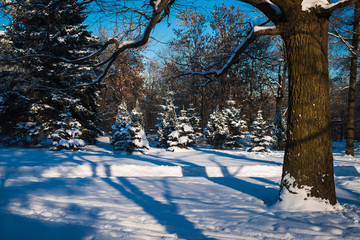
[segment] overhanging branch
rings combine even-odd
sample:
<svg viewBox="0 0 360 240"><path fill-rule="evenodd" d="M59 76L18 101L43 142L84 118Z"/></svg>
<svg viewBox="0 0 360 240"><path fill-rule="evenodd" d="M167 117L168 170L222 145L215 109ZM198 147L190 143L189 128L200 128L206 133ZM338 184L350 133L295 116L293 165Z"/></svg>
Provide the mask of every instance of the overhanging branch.
<svg viewBox="0 0 360 240"><path fill-rule="evenodd" d="M222 75L227 72L228 69L237 62L240 55L247 49L249 45L255 41L257 37L261 36L270 35L277 35L280 33L278 29L274 26L269 27L255 26L250 32L247 36L239 45L234 51L230 57L221 69L215 69L213 68L207 71L201 72L188 72L182 73L174 77L178 77L188 75L195 75L207 77L212 76L218 77ZM210 80L206 82L206 84L210 82L212 80L208 79Z"/></svg>
<svg viewBox="0 0 360 240"><path fill-rule="evenodd" d="M279 4L273 2L275 2L276 1L266 0L237 0L239 1L250 4L251 5L258 9L268 17L272 22L277 23L279 19L282 14Z"/></svg>
<svg viewBox="0 0 360 240"><path fill-rule="evenodd" d="M97 52L84 58L72 61L73 62L77 62L86 60L94 57L98 55L102 52L105 51L108 46L114 43L116 47L115 50L109 58L102 63L107 63L107 64L104 70L94 81L90 83L83 84L77 85L80 86L91 85L99 82L103 80L108 72L111 66L115 61L120 54L128 49L138 48L145 45L148 41L150 37L151 32L157 24L163 20L170 12L170 8L174 1L175 0L160 0L156 2L158 4L152 4L153 8L153 12L148 24L145 29L143 34L139 37L133 40L131 40L120 42L117 39L113 38L107 41L104 45L104 47ZM153 0L150 1L153 2ZM66 59L63 60L66 61Z"/></svg>
<svg viewBox="0 0 360 240"><path fill-rule="evenodd" d="M339 0L338 2L330 4L324 5L326 6L321 6L320 11L320 13L325 14L330 14L335 11L343 8L355 3L356 2L360 0Z"/></svg>

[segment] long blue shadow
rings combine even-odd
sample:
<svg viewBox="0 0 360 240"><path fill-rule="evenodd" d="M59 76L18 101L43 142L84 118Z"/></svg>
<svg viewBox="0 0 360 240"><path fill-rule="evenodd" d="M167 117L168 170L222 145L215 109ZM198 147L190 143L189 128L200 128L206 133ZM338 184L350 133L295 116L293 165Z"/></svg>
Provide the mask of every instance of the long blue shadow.
<svg viewBox="0 0 360 240"><path fill-rule="evenodd" d="M89 179L78 179L76 182L77 189L72 188L73 181L65 179L58 179L54 178L41 182L31 182L18 186L5 186L5 179L2 179L0 183L0 239L9 240L21 240L25 239L32 240L55 240L72 239L70 240L84 239L96 232L92 227L82 226L74 224L51 222L53 221L47 221L11 214L6 210L9 204L15 199L20 202L23 208L31 208L28 196L35 191L38 195L42 192L51 193L55 196L65 196L78 195L82 193L82 187L90 184ZM90 214L87 210L76 204L71 204L62 209L67 213L80 214ZM44 207L45 210L47 207L54 208L58 207L49 202Z"/></svg>
<svg viewBox="0 0 360 240"><path fill-rule="evenodd" d="M144 211L152 216L162 225L166 228L167 232L171 234L175 234L181 239L186 239L190 240L195 239L202 239L209 240L214 238L209 238L202 233L199 229L196 229L193 223L186 219L186 217L179 214L178 207L171 201L167 204L162 203L156 200L148 195L144 194L141 190L124 178L117 178L121 184L116 183L107 178L102 179L124 196L131 200L138 205L142 207Z"/></svg>
<svg viewBox="0 0 360 240"><path fill-rule="evenodd" d="M0 225L1 239L8 240L22 240L26 239L29 240L65 240L63 239L72 240L85 239L93 234L96 231L90 227L86 227L78 225L53 222L33 219L21 216L9 214L0 213Z"/></svg>
<svg viewBox="0 0 360 240"><path fill-rule="evenodd" d="M217 155L222 157L226 157L232 159L236 159L248 161L253 162L263 163L280 166L283 164L281 163L274 162L272 161L268 161L257 159L251 158L244 156L234 155L221 151L212 151L201 148L194 148L205 153L207 153Z"/></svg>
<svg viewBox="0 0 360 240"><path fill-rule="evenodd" d="M233 189L249 195L254 197L263 201L265 205L270 206L272 205L278 200L279 190L274 188L267 188L263 186L249 182L236 178L206 178L209 180L217 184L219 184Z"/></svg>

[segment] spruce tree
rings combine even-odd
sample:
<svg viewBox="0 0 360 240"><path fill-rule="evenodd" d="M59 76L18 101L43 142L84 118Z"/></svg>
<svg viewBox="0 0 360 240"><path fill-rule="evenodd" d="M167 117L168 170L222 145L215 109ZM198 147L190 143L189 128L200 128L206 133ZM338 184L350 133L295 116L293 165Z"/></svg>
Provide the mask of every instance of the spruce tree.
<svg viewBox="0 0 360 240"><path fill-rule="evenodd" d="M122 134L122 132L126 127L130 120L129 119L129 113L127 109L126 102L124 101L118 106L118 110L115 122L112 126L112 137L110 143L112 146L116 142L117 142L124 137L120 135Z"/></svg>
<svg viewBox="0 0 360 240"><path fill-rule="evenodd" d="M64 1L48 0L24 0L20 5L16 0L6 8L6 12L10 15L12 20L10 25L5 27L5 32L10 46L4 53L3 59L12 65L9 72L2 81L8 82L6 87L1 89L2 107L5 110L0 112L0 123L3 127L1 133L1 141L6 144L21 144L36 145L48 137L52 139L53 134L63 127L62 123L64 116L70 113L71 118L80 123L81 138L90 143L94 142L99 131L95 126L97 87L93 85L87 85L94 79L94 72L89 68L83 66L94 63L94 60L81 61L82 65L68 61L81 58L88 55L98 48L98 40L86 28L87 26L82 24L86 17L85 11L86 5L75 0Z"/></svg>
<svg viewBox="0 0 360 240"><path fill-rule="evenodd" d="M200 116L193 104L190 104L188 109L187 110L187 117L189 118L189 122L193 129L195 133L196 139L201 138L203 134L202 135L203 130L200 126L201 117Z"/></svg>
<svg viewBox="0 0 360 240"><path fill-rule="evenodd" d="M168 92L168 93L165 99L166 103L165 105L161 105L159 106L163 109L162 110L159 114L159 118L157 119L161 121L156 125L158 129L156 137L156 141L158 142L158 146L167 148L171 146L173 141L175 145L176 141L173 136L170 136L170 134L174 132L177 128L179 124L176 114L175 107L173 101L172 92Z"/></svg>
<svg viewBox="0 0 360 240"><path fill-rule="evenodd" d="M251 126L252 130L250 136L250 140L252 144L252 147L248 149L248 151L261 152L267 152L271 151L267 148L272 145L273 140L271 136L270 135L270 129L268 125L262 116L262 110L259 110L258 113L257 117Z"/></svg>
<svg viewBox="0 0 360 240"><path fill-rule="evenodd" d="M229 134L229 130L224 117L221 111L217 110L211 114L207 124L205 127L204 131L204 135L206 142L210 144L212 146L217 149L225 149L225 145L226 141L228 138Z"/></svg>
<svg viewBox="0 0 360 240"><path fill-rule="evenodd" d="M247 126L246 121L240 119L240 114L241 110L235 107L235 101L231 99L225 102L227 103L227 108L223 110L223 115L225 119L225 121L229 130L229 134L225 144L225 148L230 149L243 147L242 143L246 137L247 131Z"/></svg>
<svg viewBox="0 0 360 240"><path fill-rule="evenodd" d="M86 144L85 143L80 137L82 133L81 130L81 124L73 119L70 112L68 110L66 113L62 114L63 120L58 122L57 125L60 126L55 132L51 134L51 138L53 139L53 150L57 150L68 149L77 150L84 146Z"/></svg>
<svg viewBox="0 0 360 240"><path fill-rule="evenodd" d="M187 116L187 111L185 110L181 110L181 116L178 118L179 122L174 131L170 133L168 137L168 141L170 149L168 150L175 150L175 148L187 148L191 146L195 145L195 133L190 123L190 119Z"/></svg>
<svg viewBox="0 0 360 240"><path fill-rule="evenodd" d="M272 137L274 141L273 142L273 148L277 150L281 150L285 149L286 139L286 121L282 115L281 112L277 112L275 116L273 129L272 130Z"/></svg>
<svg viewBox="0 0 360 240"><path fill-rule="evenodd" d="M131 112L129 116L129 122L126 126L118 135L118 141L113 141L114 150L125 151L128 153L132 153L136 151L142 152L149 149L149 144L144 130L142 113L141 113L137 103L137 107L133 110Z"/></svg>

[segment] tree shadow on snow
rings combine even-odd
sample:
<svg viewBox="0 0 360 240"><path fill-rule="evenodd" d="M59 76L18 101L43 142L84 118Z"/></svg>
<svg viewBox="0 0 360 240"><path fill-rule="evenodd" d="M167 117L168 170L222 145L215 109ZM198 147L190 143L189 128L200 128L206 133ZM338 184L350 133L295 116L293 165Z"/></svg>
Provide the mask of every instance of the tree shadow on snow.
<svg viewBox="0 0 360 240"><path fill-rule="evenodd" d="M154 217L158 222L160 224L165 227L168 233L172 234L176 234L179 238L184 239L213 239L206 236L200 230L195 228L194 224L188 220L187 220L185 216L179 214L178 206L172 202L170 194L166 194L165 196L168 201L167 204L160 202L156 200L150 196L145 194L137 187L124 178L117 178L120 183L117 183L108 178L102 179L111 186L117 190L124 196L131 200L138 205L141 206L144 211Z"/></svg>
<svg viewBox="0 0 360 240"><path fill-rule="evenodd" d="M203 177L214 183L228 187L241 192L252 196L261 200L268 206L273 205L278 199L279 193L279 189L275 188L267 187L236 178L228 171L227 167L220 167L221 172L224 177L209 177L206 171L206 167L196 165L196 167L189 167L185 166L181 167L182 171L182 175L185 177ZM269 184L276 186L278 186L278 184L267 179L258 177L253 177L252 179Z"/></svg>
<svg viewBox="0 0 360 240"><path fill-rule="evenodd" d="M336 188L345 192L348 194L353 198L351 199L348 198L350 197L345 198L341 197L339 197L339 193L337 199L340 204L352 204L357 206L360 207L360 194L349 189L345 188L342 186L338 184L336 184ZM352 200L352 199L356 199L357 200Z"/></svg>
<svg viewBox="0 0 360 240"><path fill-rule="evenodd" d="M278 199L279 194L279 190L274 188L267 188L261 185L256 184L242 180L237 178L232 178L227 177L223 178L209 178L207 179L217 184L224 185L222 186L228 187L254 197L258 199L263 201L265 205L270 206L274 204Z"/></svg>
<svg viewBox="0 0 360 240"><path fill-rule="evenodd" d="M87 179L77 179L75 185L72 180L52 178L41 182L31 182L22 181L21 185L6 186L6 179L1 179L0 186L0 239L9 240L21 240L25 239L32 240L45 240L82 239L96 232L92 227L82 226L75 224L69 223L40 220L38 213L30 213L35 207L31 205L36 202L33 196L44 196L49 195L49 200L42 200L37 207L41 206L42 212L48 212L50 219L52 213L50 209L61 209L66 215L91 214L89 211L74 203L70 203L66 206L56 204L51 200L60 197L68 197L82 195L82 187L91 184ZM20 205L15 207L19 207L25 211L25 215L29 213L34 216L31 217L12 214L8 207L15 201ZM60 216L54 216L57 220L64 221ZM79 186L74 190L73 185Z"/></svg>
<svg viewBox="0 0 360 240"><path fill-rule="evenodd" d="M194 148L197 149L199 151L210 154L212 154L216 155L220 157L225 157L233 160L236 159L242 160L259 163L265 164L269 164L278 166L282 166L282 163L278 163L278 162L262 160L260 159L250 158L246 156L242 155L234 155L223 151L219 151L209 150L202 148Z"/></svg>
<svg viewBox="0 0 360 240"><path fill-rule="evenodd" d="M25 240L23 239L32 240L65 240L63 239L71 240L75 240L84 239L88 236L91 236L94 232L94 228L71 224L59 223L48 221L39 220L17 215L9 214L4 214L0 213L0 227L1 239L8 240Z"/></svg>

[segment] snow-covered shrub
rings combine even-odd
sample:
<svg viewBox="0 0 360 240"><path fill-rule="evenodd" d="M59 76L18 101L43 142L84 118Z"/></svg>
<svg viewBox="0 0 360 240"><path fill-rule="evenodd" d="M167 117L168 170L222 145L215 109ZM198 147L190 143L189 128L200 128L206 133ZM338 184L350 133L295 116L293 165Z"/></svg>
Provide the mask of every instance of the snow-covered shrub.
<svg viewBox="0 0 360 240"><path fill-rule="evenodd" d="M269 127L265 120L263 119L261 110L259 110L258 113L256 120L253 122L251 126L252 130L249 137L252 144L252 147L248 149L248 151L261 152L267 152L271 151L267 148L272 145L273 139L270 135L269 132Z"/></svg>
<svg viewBox="0 0 360 240"><path fill-rule="evenodd" d="M169 150L173 150L176 148L187 148L191 146L195 145L195 137L196 139L195 133L186 114L187 113L186 109L181 111L181 115L179 118L179 123L176 127L175 130L168 135L168 140Z"/></svg>
<svg viewBox="0 0 360 240"><path fill-rule="evenodd" d="M112 137L110 143L111 145L115 145L113 144L118 141L123 138L122 137L121 134L122 132L128 124L129 122L129 112L127 111L127 107L125 102L123 101L118 107L118 111L116 117L115 122L112 126Z"/></svg>
<svg viewBox="0 0 360 240"><path fill-rule="evenodd" d="M156 136L156 140L158 144L159 147L167 147L165 148L172 146L172 141L177 141L171 136L170 136L175 130L177 130L179 123L176 114L174 103L173 104L172 92L169 92L166 97L165 99L166 103L165 105L160 105L162 111L159 114L159 119L158 117L159 122L160 123L156 124L157 128L158 128Z"/></svg>
<svg viewBox="0 0 360 240"><path fill-rule="evenodd" d="M56 124L59 128L53 133L48 137L53 140L53 146L52 150L60 150L65 149L78 150L82 147L85 146L85 141L81 139L80 140L81 133L82 135L81 128L81 124L77 121L74 120L71 116L70 112L67 113L62 115L63 117L63 121L58 121Z"/></svg>
<svg viewBox="0 0 360 240"><path fill-rule="evenodd" d="M277 150L282 150L285 148L286 140L286 121L280 111L275 115L274 124L274 125L271 132L272 138L274 139L272 147Z"/></svg>
<svg viewBox="0 0 360 240"><path fill-rule="evenodd" d="M224 118L229 130L229 134L227 139L225 143L224 142L224 147L228 149L236 148L240 148L243 147L243 143L246 136L248 134L246 121L240 119L240 109L236 108L235 107L235 101L231 100L227 100L227 108L222 111Z"/></svg>
<svg viewBox="0 0 360 240"><path fill-rule="evenodd" d="M218 110L211 114L207 124L205 127L204 132L205 141L215 148L220 149L224 149L225 147L226 140L228 139L229 134L229 130L224 117L221 111Z"/></svg>
<svg viewBox="0 0 360 240"><path fill-rule="evenodd" d="M122 151L126 151L128 153L132 153L136 151L141 152L149 149L149 144L144 130L142 113L140 112L138 108L134 108L136 109L132 110L129 116L129 121L125 128L123 128L121 132L119 132L117 140L113 142L114 150Z"/></svg>
<svg viewBox="0 0 360 240"><path fill-rule="evenodd" d="M192 127L194 131L195 137L195 142L200 138L203 136L203 129L199 127L201 119L199 113L198 113L193 105L194 104L190 104L188 109L187 110L186 116L188 117L189 121L189 123Z"/></svg>

